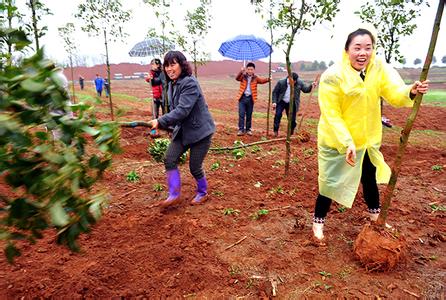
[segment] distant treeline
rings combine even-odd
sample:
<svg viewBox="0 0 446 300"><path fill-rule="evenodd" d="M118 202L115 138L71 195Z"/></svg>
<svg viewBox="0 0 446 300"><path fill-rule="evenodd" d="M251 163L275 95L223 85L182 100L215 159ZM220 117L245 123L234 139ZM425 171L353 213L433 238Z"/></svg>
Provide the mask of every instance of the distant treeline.
<svg viewBox="0 0 446 300"><path fill-rule="evenodd" d="M335 63L332 61L330 61L327 66L326 62L322 61L319 62L316 60L312 62L305 62L301 63L300 67L300 71L309 71L326 70L328 67L329 66L333 65Z"/></svg>

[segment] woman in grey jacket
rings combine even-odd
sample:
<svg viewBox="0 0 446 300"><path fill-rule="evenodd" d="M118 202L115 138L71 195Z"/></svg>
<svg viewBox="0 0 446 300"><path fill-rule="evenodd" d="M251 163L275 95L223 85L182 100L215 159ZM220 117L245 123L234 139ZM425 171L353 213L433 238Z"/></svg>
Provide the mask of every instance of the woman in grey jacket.
<svg viewBox="0 0 446 300"><path fill-rule="evenodd" d="M197 192L194 198L192 199L191 204L200 204L207 200L207 192L208 186L202 165L211 143L212 136L215 131L215 125L206 103L200 87L196 79L192 75L192 70L185 56L180 51L169 51L164 58L164 71L167 79L168 89L168 96L170 108L170 112L157 119L150 121L152 129L160 128L165 129L170 127L174 127L172 140L167 150L165 160L165 164L169 194L168 198L160 203L164 207L175 205L180 202L180 192L181 186L180 173L178 169L178 163L180 158L183 153L190 149L190 161L189 165L191 173L197 181Z"/></svg>

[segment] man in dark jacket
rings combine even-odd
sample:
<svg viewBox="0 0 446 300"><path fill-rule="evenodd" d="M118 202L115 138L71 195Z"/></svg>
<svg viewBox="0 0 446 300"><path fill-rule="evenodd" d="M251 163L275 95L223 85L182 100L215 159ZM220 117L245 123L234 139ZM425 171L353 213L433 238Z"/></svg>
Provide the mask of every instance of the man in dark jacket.
<svg viewBox="0 0 446 300"><path fill-rule="evenodd" d="M278 81L273 91L272 96L272 105L276 112L274 119L274 136L277 137L282 116L283 110L285 110L288 117L289 113L290 93L290 89L288 77L287 77ZM294 72L292 73L294 84L294 103L292 119L292 130L291 134L293 134L296 126L296 114L299 109L300 101L300 92L308 93L311 92L312 88L316 86L315 81L311 84L306 85L302 80L298 78L298 74Z"/></svg>

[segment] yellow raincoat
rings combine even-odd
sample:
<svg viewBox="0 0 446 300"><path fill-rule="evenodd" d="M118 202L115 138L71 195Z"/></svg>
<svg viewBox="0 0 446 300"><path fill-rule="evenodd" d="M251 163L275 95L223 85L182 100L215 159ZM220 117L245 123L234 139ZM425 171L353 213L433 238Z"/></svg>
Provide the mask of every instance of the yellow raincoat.
<svg viewBox="0 0 446 300"><path fill-rule="evenodd" d="M375 58L375 52L371 57L370 62L367 67L364 82L356 71L351 65L347 54L344 50L342 63L333 65L322 74L319 89L319 103L321 114L318 126L318 135L319 193L347 207L351 207L359 186L362 170L362 165L365 151L368 151L371 162L377 168L376 175L377 183L388 183L391 173L389 166L385 163L383 155L379 150L381 145L382 135L382 130L380 104L380 97L382 97L393 106L402 107L412 107L413 101L409 98L411 86L405 84L396 70L386 63ZM344 160L347 147L352 144L356 145L356 164L353 168Z"/></svg>

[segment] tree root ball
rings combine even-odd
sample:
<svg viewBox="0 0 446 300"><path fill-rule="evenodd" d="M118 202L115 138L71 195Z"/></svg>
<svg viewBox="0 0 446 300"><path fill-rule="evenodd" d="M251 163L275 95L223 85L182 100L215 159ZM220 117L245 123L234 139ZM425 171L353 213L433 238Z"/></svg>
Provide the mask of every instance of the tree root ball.
<svg viewBox="0 0 446 300"><path fill-rule="evenodd" d="M301 130L298 135L298 138L300 142L304 143L310 141L311 136L310 133L304 130Z"/></svg>
<svg viewBox="0 0 446 300"><path fill-rule="evenodd" d="M366 224L354 242L354 253L355 255L366 269L368 271L387 271L392 269L401 261L405 260L406 254L406 242L403 236L398 235L396 231L392 229L387 229L381 226L369 224Z"/></svg>

